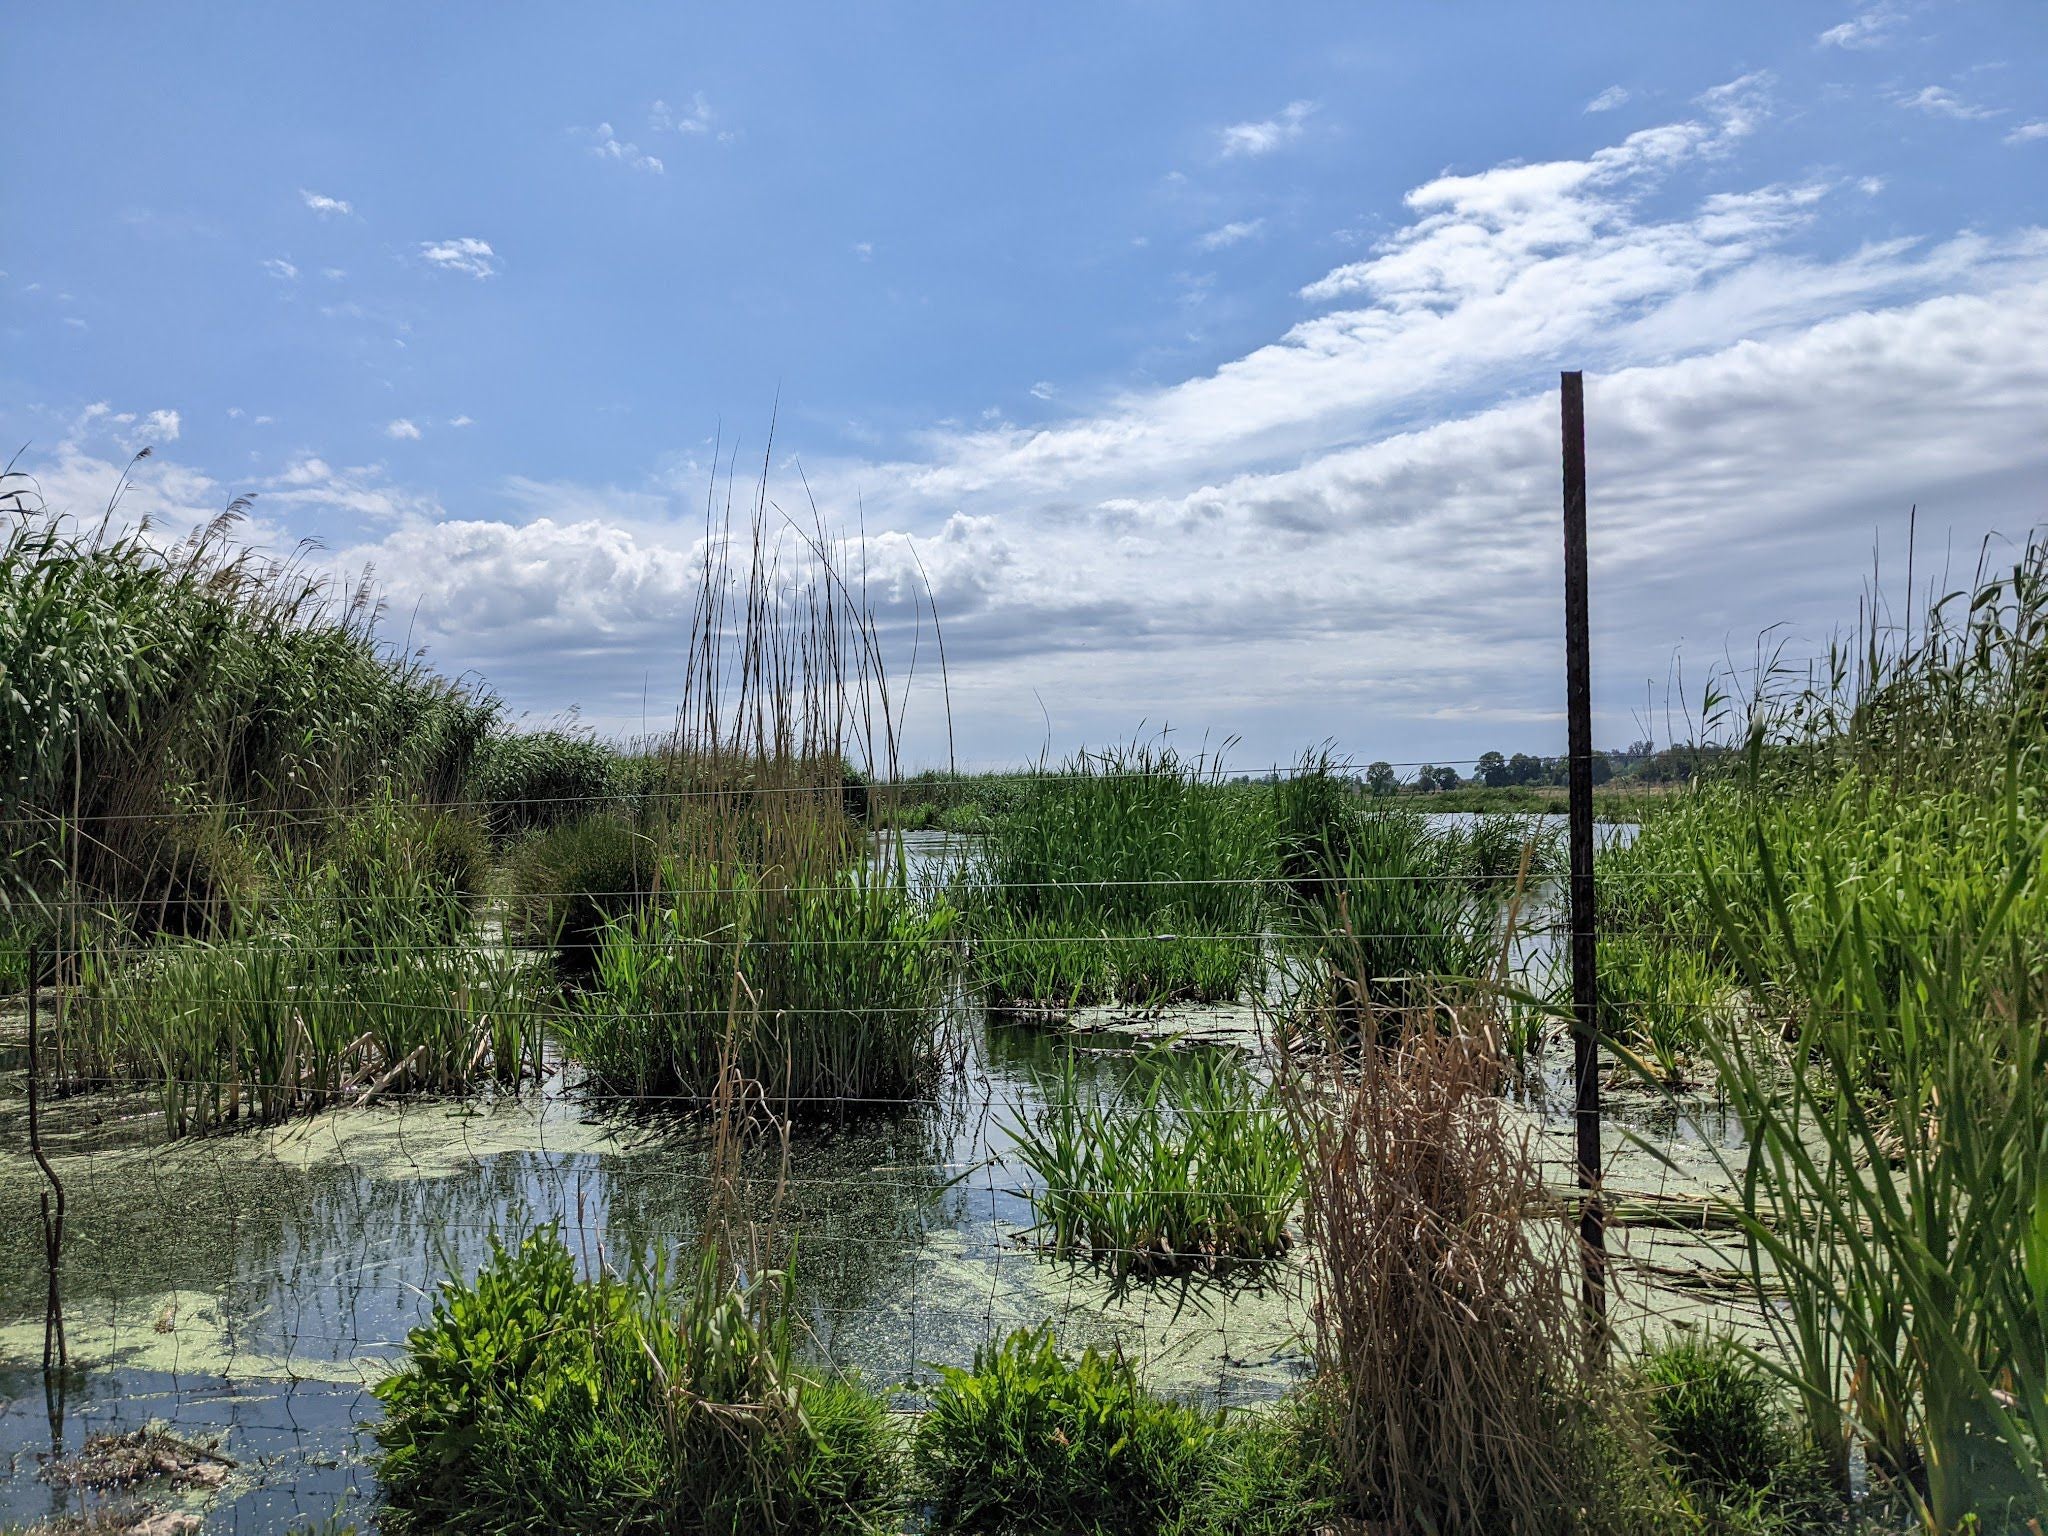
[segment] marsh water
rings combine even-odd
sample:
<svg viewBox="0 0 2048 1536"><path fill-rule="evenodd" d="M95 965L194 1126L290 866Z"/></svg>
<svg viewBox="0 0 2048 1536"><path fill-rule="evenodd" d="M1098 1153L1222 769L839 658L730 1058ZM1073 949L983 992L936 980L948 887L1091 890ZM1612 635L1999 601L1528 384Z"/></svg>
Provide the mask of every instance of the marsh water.
<svg viewBox="0 0 2048 1536"><path fill-rule="evenodd" d="M328 1112L280 1127L164 1143L148 1096L58 1101L45 1131L70 1201L61 1285L73 1374L52 1384L42 1374L45 1274L37 1215L39 1175L27 1157L19 1048L10 1051L0 1128L14 1153L0 1170L0 1524L80 1507L36 1475L43 1459L100 1433L164 1424L185 1438L220 1441L237 1465L227 1487L203 1506L209 1531L278 1531L297 1518L369 1513L372 1384L391 1366L444 1274L473 1271L494 1240L553 1222L592 1263L691 1240L704 1214L708 1152L703 1128L608 1107L582 1092L572 1069L555 1071L542 1087L488 1101L406 1103ZM1027 1179L1011 1157L1007 1124L1040 1102L1056 1055L1078 1041L1096 1072L1116 1074L1148 1038L1167 1034L1211 1046L1256 1040L1252 1011L1236 1008L1092 1017L1084 1034L991 1015L961 1002L953 1016L954 1067L931 1103L794 1132L786 1147L763 1146L746 1167L752 1206L778 1234L794 1233L802 1312L814 1356L901 1389L908 1408L939 1364L965 1364L982 1342L1050 1317L1067 1343L1114 1342L1140 1361L1154 1386L1219 1405L1249 1405L1284 1393L1304 1371L1304 1267L1299 1256L1221 1277L1114 1287L1096 1270L1035 1249ZM1713 1187L1727 1135L1706 1106L1645 1094L1621 1099L1613 1180L1655 1195ZM1622 1231L1624 1306L1651 1324L1733 1304L1725 1255L1702 1236L1655 1227ZM1568 1184L1567 1051L1535 1062L1517 1100ZM911 838L914 876L930 880L960 849L941 836Z"/></svg>

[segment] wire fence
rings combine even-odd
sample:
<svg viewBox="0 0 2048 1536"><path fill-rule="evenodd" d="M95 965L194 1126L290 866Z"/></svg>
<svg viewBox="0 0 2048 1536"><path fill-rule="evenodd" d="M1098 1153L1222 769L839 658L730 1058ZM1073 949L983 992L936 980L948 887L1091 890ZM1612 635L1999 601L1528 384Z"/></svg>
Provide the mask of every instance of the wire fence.
<svg viewBox="0 0 2048 1536"><path fill-rule="evenodd" d="M592 1269L697 1239L723 1176L775 1263L793 1265L807 1347L817 1360L903 1389L893 1405L915 1413L940 1366L961 1365L1014 1329L1052 1320L1064 1342L1118 1347L1162 1390L1231 1408L1280 1397L1312 1369L1312 1268L1300 1246L1142 1268L1160 1255L1156 1242L1059 1247L1049 1240L1048 1208L1071 1198L1179 1199L1190 1183L1062 1181L1033 1166L1022 1145L1050 1116L1095 1106L1124 1121L1269 1123L1285 1117L1270 1097L1190 1107L1147 1087L1174 1059L1228 1051L1267 1086L1306 977L1324 974L1331 943L1424 944L1442 934L1420 926L1311 929L1277 915L1278 892L1447 880L1442 874L1376 873L989 881L957 840L913 881L912 901L1233 889L1259 904L1253 921L1216 928L1084 928L945 939L957 968L938 1003L789 1002L777 1017L820 1021L930 1014L936 1042L926 1078L907 1090L753 1094L754 1134L736 1176L711 1168L713 1093L630 1091L591 1075L548 1029L530 1070L457 1093L339 1091L302 1074L66 1061L67 1035L99 1001L78 956L37 973L38 988L0 1001L0 1068L17 1084L39 1066L41 1102L0 1098L0 1123L15 1146L34 1139L64 1186L61 1303L71 1365L41 1404L10 1388L0 1438L21 1479L43 1447L159 1419L192 1433L226 1432L248 1451L224 1529L328 1510L341 1491L364 1489L371 1385L396 1364L444 1278L472 1274L497 1240L552 1226ZM1627 1137L1608 1169L1619 1327L1642 1334L1754 1308L1719 1164L1735 1151L1711 1105L1643 1087L1614 1112ZM1248 946L1258 975L1223 1003L1157 999L1009 1006L981 986L975 958L1022 948L1168 947L1191 939ZM1577 1204L1568 1060L1537 1032L1503 1079L1504 1111L1535 1144L1545 1187L1529 1219L1563 1230ZM1556 1039L1569 1026L1550 952L1560 921L1551 875L1541 877L1516 916L1522 938L1496 974ZM14 1221L0 1239L0 1358L26 1368L44 1335L44 1258L32 1221ZM222 1006L310 1013L367 1004L381 1015L476 1019L470 1000L381 996L363 973L359 985L242 988ZM470 932L408 945L419 959L496 949L539 962L550 945L507 938L505 896L484 903ZM169 1136L161 1105L177 1089L236 1101L217 1134ZM1502 917L1502 898L1531 884L1520 869L1461 872L1454 901ZM747 953L894 947L896 936L749 934ZM631 1009L632 1028L718 1025L730 1006ZM32 1205L45 1180L27 1160L7 1171L10 1206ZM360 941L296 934L293 950L348 960ZM63 927L106 902L61 895L42 904ZM1272 1190L1208 1182L1203 1197L1257 1201ZM667 887L654 900L729 897L728 886ZM275 1124L253 1112L266 1093L292 1104ZM134 964L195 938L124 950ZM338 917L375 904L367 892L340 898ZM1678 882L1693 871L1630 871L1633 879ZM572 1011L591 995L570 989L549 1006ZM784 894L832 895L838 885L791 885ZM23 1060L33 1014L40 1061ZM641 888L579 895L649 898Z"/></svg>

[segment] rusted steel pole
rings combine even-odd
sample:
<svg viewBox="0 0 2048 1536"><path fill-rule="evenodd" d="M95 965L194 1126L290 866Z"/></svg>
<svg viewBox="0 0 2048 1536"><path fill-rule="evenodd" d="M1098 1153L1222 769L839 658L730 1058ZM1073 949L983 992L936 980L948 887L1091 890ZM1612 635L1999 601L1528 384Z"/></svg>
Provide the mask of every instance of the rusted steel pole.
<svg viewBox="0 0 2048 1536"><path fill-rule="evenodd" d="M1607 1307L1605 1217L1601 1191L1603 1164L1598 1035L1591 710L1586 459L1582 373L1562 372L1561 385L1569 811L1569 925L1573 1012L1576 1160L1581 1199L1579 1226L1583 1266L1582 1300L1590 1337L1596 1348L1604 1349Z"/></svg>

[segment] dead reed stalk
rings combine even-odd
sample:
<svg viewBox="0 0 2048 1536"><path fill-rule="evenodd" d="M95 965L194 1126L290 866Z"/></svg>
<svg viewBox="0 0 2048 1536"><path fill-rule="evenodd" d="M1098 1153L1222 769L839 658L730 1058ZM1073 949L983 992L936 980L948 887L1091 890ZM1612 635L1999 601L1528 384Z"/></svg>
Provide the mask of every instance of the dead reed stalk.
<svg viewBox="0 0 2048 1536"><path fill-rule="evenodd" d="M1445 1536L1598 1530L1605 1527L1577 1321L1570 1305L1573 1258L1569 1231L1541 1214L1540 1179L1529 1137L1507 1124L1498 1090L1503 1066L1492 1029L1473 1026L1461 1010L1415 1010L1366 1035L1336 1027L1284 1043L1283 1094L1306 1164L1305 1227L1318 1286L1313 1336L1330 1432L1354 1513L1377 1529Z"/></svg>

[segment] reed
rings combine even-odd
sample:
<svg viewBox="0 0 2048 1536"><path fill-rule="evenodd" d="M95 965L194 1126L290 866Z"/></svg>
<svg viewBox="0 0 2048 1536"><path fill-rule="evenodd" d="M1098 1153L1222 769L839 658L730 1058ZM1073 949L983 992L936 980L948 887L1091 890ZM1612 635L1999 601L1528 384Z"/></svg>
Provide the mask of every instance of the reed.
<svg viewBox="0 0 2048 1536"><path fill-rule="evenodd" d="M1111 1092L1080 1070L1071 1049L1044 1083L1044 1103L1005 1127L1036 1186L1030 1192L1039 1234L1053 1252L1087 1257L1119 1277L1226 1268L1235 1262L1277 1260L1292 1246L1290 1224L1302 1191L1302 1162L1271 1089L1255 1079L1241 1055L1226 1050L1179 1053L1162 1047L1138 1059L1124 1082Z"/></svg>
<svg viewBox="0 0 2048 1536"><path fill-rule="evenodd" d="M1433 1009L1361 1048L1341 1020L1329 1019L1319 1040L1285 1040L1284 1103L1305 1162L1307 1248L1317 1283L1312 1323L1317 1381L1349 1514L1383 1528L1451 1533L1570 1532L1630 1529L1602 1456L1598 1396L1585 1372L1586 1340L1572 1303L1577 1249L1563 1225L1539 1220L1541 1177L1527 1136L1511 1130L1497 1092L1503 1065L1489 1034L1451 1029Z"/></svg>
<svg viewBox="0 0 2048 1536"><path fill-rule="evenodd" d="M1220 763L1161 745L1136 745L1072 759L1057 774L1044 769L1020 783L1016 805L1000 810L958 897L975 983L993 1003L1071 1008L1101 1002L1225 1001L1238 996L1258 978L1268 835L1264 819L1223 781Z"/></svg>
<svg viewBox="0 0 2048 1536"><path fill-rule="evenodd" d="M925 1091L941 1058L950 915L912 895L897 834L871 835L863 824L878 807L872 784L892 780L898 725L877 623L866 603L860 552L832 542L819 521L805 531L772 514L764 480L747 518L708 516L697 598L687 639L681 705L673 731L646 762L645 810L628 843L634 884L651 869L650 896L621 898L595 936L595 986L571 1017L566 1038L600 1092L705 1099L720 1080L724 1056L783 1114L834 1114L857 1102L900 1101ZM601 858L591 861L604 882L620 878ZM601 894L570 891L596 914ZM616 831L594 840L616 855Z"/></svg>

